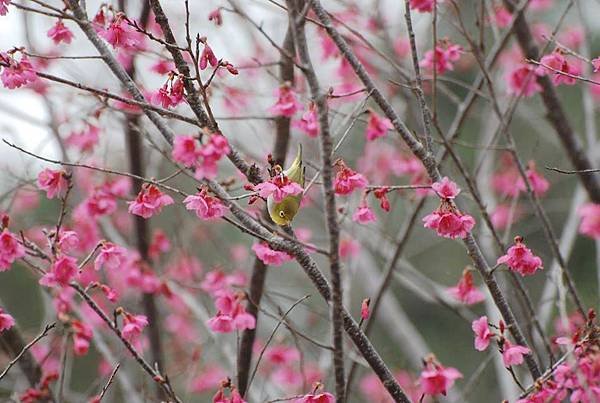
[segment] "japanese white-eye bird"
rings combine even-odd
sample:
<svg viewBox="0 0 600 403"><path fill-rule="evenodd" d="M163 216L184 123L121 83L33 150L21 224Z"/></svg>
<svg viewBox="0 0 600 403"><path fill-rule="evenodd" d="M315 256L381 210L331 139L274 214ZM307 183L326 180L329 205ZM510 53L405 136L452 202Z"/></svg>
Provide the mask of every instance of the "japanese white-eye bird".
<svg viewBox="0 0 600 403"><path fill-rule="evenodd" d="M299 210L300 204L304 193L298 193L300 194L287 196L279 202L276 203L272 195L267 198L267 206L268 212L273 222L280 226L286 226L290 224ZM305 170L302 159L302 145L300 144L295 158L289 167L281 173L289 180L298 184L303 188L305 183Z"/></svg>

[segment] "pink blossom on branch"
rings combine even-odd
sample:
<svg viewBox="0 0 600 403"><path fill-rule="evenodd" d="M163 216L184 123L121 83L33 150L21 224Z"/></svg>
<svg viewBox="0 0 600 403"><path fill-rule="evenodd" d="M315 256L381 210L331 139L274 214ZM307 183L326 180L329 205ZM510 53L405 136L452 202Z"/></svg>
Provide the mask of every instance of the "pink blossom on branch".
<svg viewBox="0 0 600 403"><path fill-rule="evenodd" d="M65 287L69 285L70 281L78 275L78 267L76 259L73 257L64 255L60 257L52 264L50 268L39 281L40 284L47 287L52 287L61 286Z"/></svg>
<svg viewBox="0 0 600 403"><path fill-rule="evenodd" d="M260 242L253 245L252 249L260 260L267 265L272 266L280 266L285 263L292 260L293 258L292 256L285 252L273 250L265 243Z"/></svg>
<svg viewBox="0 0 600 403"><path fill-rule="evenodd" d="M530 249L526 247L523 242L523 238L518 235L515 239L515 244L509 248L506 254L497 259L497 264L505 264L512 270L517 272L523 276L534 274L537 270L542 268L542 261L539 257L534 255Z"/></svg>
<svg viewBox="0 0 600 403"><path fill-rule="evenodd" d="M14 326L15 322L14 318L9 314L5 312L1 307L0 309L0 332L2 332L11 328Z"/></svg>
<svg viewBox="0 0 600 403"><path fill-rule="evenodd" d="M129 206L128 211L133 214L140 216L147 219L156 214L160 213L163 207L174 203L174 200L170 196L163 194L155 185L149 184L151 185L145 184L134 201L127 202Z"/></svg>
<svg viewBox="0 0 600 403"><path fill-rule="evenodd" d="M336 403L336 399L335 396L327 392L315 394L307 394L299 398L294 401L296 403Z"/></svg>
<svg viewBox="0 0 600 403"><path fill-rule="evenodd" d="M594 239L600 239L600 204L588 203L579 208L578 213L581 218L581 222L579 228L580 233Z"/></svg>
<svg viewBox="0 0 600 403"><path fill-rule="evenodd" d="M577 80L569 75L579 76L581 72L577 65L568 61L566 57L558 50L550 54L543 56L540 61L540 65L536 68L536 74L540 76L547 75L551 76L552 83L556 86L563 84L570 85L576 84Z"/></svg>
<svg viewBox="0 0 600 403"><path fill-rule="evenodd" d="M436 73L440 75L450 71L454 70L454 65L453 63L459 60L463 50L463 48L459 45L448 42L444 42L437 45L434 50L428 50L425 54L423 59L419 63L420 66L430 72L435 69Z"/></svg>
<svg viewBox="0 0 600 403"><path fill-rule="evenodd" d="M25 250L23 246L19 241L16 235L12 233L6 228L0 233L0 272L8 270L13 262L21 257L25 256Z"/></svg>
<svg viewBox="0 0 600 403"><path fill-rule="evenodd" d="M372 210L368 205L364 199L352 215L352 220L361 224L367 224L376 221L377 218Z"/></svg>
<svg viewBox="0 0 600 403"><path fill-rule="evenodd" d="M346 195L352 193L354 190L361 189L367 186L368 183L366 179L362 174L358 173L345 165L345 164L342 160L338 160L336 164L338 168L334 181L334 185L335 193L341 195Z"/></svg>
<svg viewBox="0 0 600 403"><path fill-rule="evenodd" d="M0 16L3 16L7 14L8 12L8 6L11 4L11 0L0 0Z"/></svg>
<svg viewBox="0 0 600 403"><path fill-rule="evenodd" d="M123 247L114 244L110 242L105 242L101 248L99 253L94 262L94 266L95 270L99 270L103 267L110 270L118 269L124 262L126 257L127 250Z"/></svg>
<svg viewBox="0 0 600 403"><path fill-rule="evenodd" d="M428 12L432 12L433 10L434 5L436 2L436 0L410 0L409 2L410 8L423 13ZM443 0L437 0L437 4L438 3Z"/></svg>
<svg viewBox="0 0 600 403"><path fill-rule="evenodd" d="M366 136L367 140L372 141L378 138L386 135L388 130L392 130L393 126L391 122L388 118L381 117L376 112L370 111L369 118L366 130Z"/></svg>
<svg viewBox="0 0 600 403"><path fill-rule="evenodd" d="M228 207L223 204L218 198L208 195L206 188L193 195L187 196L183 201L187 210L195 211L197 217L206 220L211 220L220 218L224 216L228 210Z"/></svg>
<svg viewBox="0 0 600 403"><path fill-rule="evenodd" d="M470 305L478 303L484 300L485 298L484 294L474 285L472 271L469 269L465 269L461 278L457 285L446 290L456 299L466 305Z"/></svg>
<svg viewBox="0 0 600 403"><path fill-rule="evenodd" d="M205 70L209 64L214 68L218 66L218 60L215 55L212 49L204 39L204 47L199 60L199 66L200 70Z"/></svg>
<svg viewBox="0 0 600 403"><path fill-rule="evenodd" d="M134 315L124 311L122 334L125 339L131 341L139 336L143 330L149 323L147 317L143 315Z"/></svg>
<svg viewBox="0 0 600 403"><path fill-rule="evenodd" d="M259 196L265 199L272 195L274 201L278 203L288 196L294 196L303 192L303 189L301 185L292 181L282 173L276 175L268 181L255 185L254 189L258 192Z"/></svg>
<svg viewBox="0 0 600 403"><path fill-rule="evenodd" d="M66 27L60 18L51 29L47 32L47 36L52 39L55 44L58 44L62 42L70 44L74 36L72 32Z"/></svg>
<svg viewBox="0 0 600 403"><path fill-rule="evenodd" d="M297 101L295 92L293 88L289 85L283 85L276 90L277 101L274 105L269 108L269 112L270 112L276 116L292 117L297 111L301 109L301 104Z"/></svg>
<svg viewBox="0 0 600 403"><path fill-rule="evenodd" d="M63 197L67 191L68 185L67 175L65 171L59 170L44 169L38 176L37 180L37 184L40 189L46 191L46 194L49 199L56 197Z"/></svg>
<svg viewBox="0 0 600 403"><path fill-rule="evenodd" d="M314 138L317 137L320 128L318 120L317 110L315 105L312 102L308 107L308 108L303 114L300 120L294 121L293 125L300 130L305 133L310 137Z"/></svg>
<svg viewBox="0 0 600 403"><path fill-rule="evenodd" d="M28 84L31 84L37 81L37 75L33 68L33 66L26 55L22 55L19 61L15 60L14 55L9 55L0 52L0 68L2 71L0 78L5 88L10 89L15 89Z"/></svg>
<svg viewBox="0 0 600 403"><path fill-rule="evenodd" d="M536 69L532 66L528 64L522 64L507 73L506 80L509 94L514 95L521 95L525 97L529 97L541 91L542 89L541 85L537 82L537 78L538 74Z"/></svg>
<svg viewBox="0 0 600 403"><path fill-rule="evenodd" d="M197 139L193 136L176 136L173 143L172 156L175 161L184 165L188 167L194 166L197 162L200 155L200 145Z"/></svg>
<svg viewBox="0 0 600 403"><path fill-rule="evenodd" d="M443 177L440 181L436 182L431 185L432 189L437 193L440 198L447 199L454 199L461 191L456 183L452 181L447 177Z"/></svg>
<svg viewBox="0 0 600 403"><path fill-rule="evenodd" d="M472 329L475 335L474 345L476 350L483 351L487 349L494 334L490 330L487 316L483 316L472 322Z"/></svg>
<svg viewBox="0 0 600 403"><path fill-rule="evenodd" d="M530 353L530 349L526 347L518 345L512 345L506 338L502 347L502 356L503 362L506 367L509 367L514 365L518 365L522 364L524 360L523 356Z"/></svg>
<svg viewBox="0 0 600 403"><path fill-rule="evenodd" d="M109 24L106 28L102 27L99 32L99 35L115 48L135 48L140 44L138 35L129 24L123 14L118 14Z"/></svg>
<svg viewBox="0 0 600 403"><path fill-rule="evenodd" d="M419 381L424 394L434 396L441 394L445 396L447 392L453 385L457 379L462 378L462 374L454 368L450 367L446 367L436 362L434 358L429 357L425 368L421 373Z"/></svg>

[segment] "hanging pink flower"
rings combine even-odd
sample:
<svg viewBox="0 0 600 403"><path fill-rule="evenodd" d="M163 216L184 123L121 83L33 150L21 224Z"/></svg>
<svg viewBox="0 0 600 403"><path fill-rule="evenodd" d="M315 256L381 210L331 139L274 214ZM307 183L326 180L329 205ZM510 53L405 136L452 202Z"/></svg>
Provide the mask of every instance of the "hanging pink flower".
<svg viewBox="0 0 600 403"><path fill-rule="evenodd" d="M68 286L71 280L78 275L78 267L76 259L74 257L63 255L57 259L43 277L38 281L41 285L49 287L64 286Z"/></svg>
<svg viewBox="0 0 600 403"><path fill-rule="evenodd" d="M213 317L208 320L207 324L210 330L217 333L231 333L234 329L233 323L233 319L230 315L226 315L219 312Z"/></svg>
<svg viewBox="0 0 600 403"><path fill-rule="evenodd" d="M436 0L410 0L409 2L410 8L422 13L428 12L432 12ZM440 0L438 0L439 3Z"/></svg>
<svg viewBox="0 0 600 403"><path fill-rule="evenodd" d="M217 219L224 216L228 210L228 207L223 204L219 199L208 195L205 188L194 195L187 196L184 200L184 204L186 205L186 209L194 211L199 218L207 220Z"/></svg>
<svg viewBox="0 0 600 403"><path fill-rule="evenodd" d="M445 396L447 392L447 390L451 388L457 379L462 378L462 374L454 368L450 367L445 367L438 363L431 361L427 363L425 368L421 373L420 378L420 382L423 393L428 395L435 396L441 394Z"/></svg>
<svg viewBox="0 0 600 403"><path fill-rule="evenodd" d="M134 48L140 44L138 36L131 26L127 22L123 15L121 14L114 19L110 23L107 28L100 28L99 35L115 48Z"/></svg>
<svg viewBox="0 0 600 403"><path fill-rule="evenodd" d="M518 345L513 345L506 338L501 349L503 349L502 356L503 362L506 367L509 367L514 365L518 365L522 364L524 360L523 356L530 353L530 349L526 347Z"/></svg>
<svg viewBox="0 0 600 403"><path fill-rule="evenodd" d="M269 112L273 113L276 116L292 117L302 106L297 100L295 91L289 85L285 85L280 87L276 91L277 101L274 105L269 108Z"/></svg>
<svg viewBox="0 0 600 403"><path fill-rule="evenodd" d="M431 185L432 189L437 193L440 198L447 199L454 199L461 191L457 184L449 179L448 177L443 177L440 181L436 182Z"/></svg>
<svg viewBox="0 0 600 403"><path fill-rule="evenodd" d="M369 304L370 306L370 300L371 299L367 298L363 300L361 304L361 318L364 320L368 319L370 315Z"/></svg>
<svg viewBox="0 0 600 403"><path fill-rule="evenodd" d="M174 203L174 200L170 196L163 194L155 185L149 184L151 185L144 185L135 200L128 202L129 207L128 210L131 213L147 219L156 214L160 213L163 207Z"/></svg>
<svg viewBox="0 0 600 403"><path fill-rule="evenodd" d="M47 32L47 36L52 39L54 43L58 45L58 44L62 42L70 44L74 36L72 32L66 27L61 19L58 19L54 26Z"/></svg>
<svg viewBox="0 0 600 403"><path fill-rule="evenodd" d="M114 244L110 242L105 242L101 248L99 253L94 262L94 266L95 270L100 270L103 266L107 269L112 270L119 268L124 262L126 258L127 249L118 245Z"/></svg>
<svg viewBox="0 0 600 403"><path fill-rule="evenodd" d="M175 161L184 165L188 167L194 166L198 160L200 153L200 149L199 144L197 140L194 136L177 136L174 140L173 145L172 156Z"/></svg>
<svg viewBox="0 0 600 403"><path fill-rule="evenodd" d="M376 221L377 218L371 208L367 204L364 200L357 208L353 214L352 220L361 224L365 224Z"/></svg>
<svg viewBox="0 0 600 403"><path fill-rule="evenodd" d="M334 182L335 193L341 195L346 195L352 193L354 190L361 189L367 186L368 183L366 179L362 174L358 173L345 165L345 163L340 159L337 164L338 170L335 177Z"/></svg>
<svg viewBox="0 0 600 403"><path fill-rule="evenodd" d="M164 231L160 229L156 229L153 234L151 242L148 248L148 254L151 259L157 259L163 253L167 253L171 248L171 243L169 239Z"/></svg>
<svg viewBox="0 0 600 403"><path fill-rule="evenodd" d="M523 242L523 238L518 235L515 239L515 244L509 248L506 254L497 259L497 264L505 264L512 270L517 272L523 276L534 274L537 270L542 268L542 261L539 257L534 255L530 249L526 247Z"/></svg>
<svg viewBox="0 0 600 403"><path fill-rule="evenodd" d="M130 341L139 336L143 330L148 324L147 316L141 315L133 315L129 313L125 312L123 319L123 327L121 331L124 338Z"/></svg>
<svg viewBox="0 0 600 403"><path fill-rule="evenodd" d="M579 228L579 232L585 235L594 239L600 239L600 204L588 203L579 208L578 213L581 218L581 222Z"/></svg>
<svg viewBox="0 0 600 403"><path fill-rule="evenodd" d="M526 171L526 175L532 189L534 193L538 196L543 196L549 189L550 185L548 181L536 170L535 161L530 161L528 165L528 169Z"/></svg>
<svg viewBox="0 0 600 403"><path fill-rule="evenodd" d="M393 129L393 126L390 120L387 118L382 117L375 112L371 111L369 115L368 123L366 129L366 137L368 141L372 141L387 134L387 131Z"/></svg>
<svg viewBox="0 0 600 403"><path fill-rule="evenodd" d="M9 56L3 53L0 53L0 67L2 71L0 78L5 88L10 89L16 89L27 84L31 84L37 81L37 75L33 68L33 67L26 55L22 55L19 61L15 60L14 55Z"/></svg>
<svg viewBox="0 0 600 403"><path fill-rule="evenodd" d="M469 215L460 213L450 206L444 204L437 210L428 215L423 218L424 227L435 230L439 236L452 239L459 238L465 238L475 225L475 220Z"/></svg>
<svg viewBox="0 0 600 403"><path fill-rule="evenodd" d="M272 195L274 201L278 203L282 201L285 197L298 195L304 191L301 185L292 181L282 173L275 176L268 181L255 185L254 188L258 193L260 197L265 198L265 199Z"/></svg>
<svg viewBox="0 0 600 403"><path fill-rule="evenodd" d="M71 327L74 333L73 336L73 347L74 351L77 356L81 356L87 354L89 349L90 343L93 337L93 333L90 326L82 322L74 319L71 323Z"/></svg>
<svg viewBox="0 0 600 403"><path fill-rule="evenodd" d="M221 10L222 9L218 8L209 13L208 18L209 21L212 21L218 26L222 25L223 21L222 17Z"/></svg>
<svg viewBox="0 0 600 403"><path fill-rule="evenodd" d="M201 54L199 61L199 66L200 70L205 70L209 63L213 67L217 67L218 63L218 60L215 55L212 49L205 40L204 44L204 48Z"/></svg>
<svg viewBox="0 0 600 403"><path fill-rule="evenodd" d="M14 326L15 322L14 318L9 314L5 312L1 307L0 309L0 332L2 332L11 328Z"/></svg>
<svg viewBox="0 0 600 403"><path fill-rule="evenodd" d="M294 259L288 253L271 249L267 244L261 242L253 245L252 249L256 254L257 258L267 265L272 266L280 266L285 263Z"/></svg>
<svg viewBox="0 0 600 403"><path fill-rule="evenodd" d="M88 124L85 130L78 132L74 132L69 135L65 140L66 144L77 149L81 152L89 152L93 151L94 147L98 144L99 140L100 129L94 125Z"/></svg>
<svg viewBox="0 0 600 403"><path fill-rule="evenodd" d="M317 110L315 104L311 103L308 108L303 114L300 120L292 122L294 126L300 130L305 133L310 137L315 138L319 133L320 128L318 120Z"/></svg>
<svg viewBox="0 0 600 403"><path fill-rule="evenodd" d="M492 20L495 25L500 28L505 28L509 25L512 20L512 15L504 6L498 6L494 8Z"/></svg>
<svg viewBox="0 0 600 403"><path fill-rule="evenodd" d="M226 137L220 134L216 133L211 135L209 141L201 147L200 152L202 159L196 166L195 178L200 179L206 178L213 179L217 176L217 163L222 157L228 154L231 150Z"/></svg>
<svg viewBox="0 0 600 403"><path fill-rule="evenodd" d="M537 73L535 68L528 64L521 64L507 73L506 79L508 86L508 93L512 95L521 95L525 97L529 97L541 91L542 89L541 85L537 82Z"/></svg>
<svg viewBox="0 0 600 403"><path fill-rule="evenodd" d="M463 48L459 45L447 42L436 45L435 50L428 50L425 54L423 59L419 63L420 66L429 71L435 70L440 75L445 73L445 72L454 70L454 63L459 60L463 50Z"/></svg>
<svg viewBox="0 0 600 403"><path fill-rule="evenodd" d="M498 204L494 209L491 214L491 221L493 225L496 229L501 230L506 229L510 225L515 222L521 216L522 212L518 205L514 207L508 204Z"/></svg>
<svg viewBox="0 0 600 403"><path fill-rule="evenodd" d="M483 351L487 349L494 334L489 330L488 320L487 316L483 316L472 322L472 329L475 335L475 339L474 343L475 349L479 351Z"/></svg>
<svg viewBox="0 0 600 403"><path fill-rule="evenodd" d="M12 233L6 228L0 233L0 272L8 270L13 262L21 257L25 256L25 250L22 244L18 240L16 235Z"/></svg>
<svg viewBox="0 0 600 403"><path fill-rule="evenodd" d="M456 299L466 305L470 305L478 303L484 300L485 298L484 294L474 285L472 271L468 269L465 269L461 278L457 285L448 289L448 292Z"/></svg>
<svg viewBox="0 0 600 403"><path fill-rule="evenodd" d="M315 394L307 394L299 398L294 401L296 403L336 403L336 399L335 396L327 392Z"/></svg>
<svg viewBox="0 0 600 403"><path fill-rule="evenodd" d="M580 69L573 63L569 63L565 56L559 51L554 51L553 53L543 56L540 61L541 65L536 68L536 75L543 76L549 74L551 77L552 83L556 86L563 84L570 85L576 84L577 80L569 75L580 75ZM558 73L559 72L568 74L568 75Z"/></svg>
<svg viewBox="0 0 600 403"><path fill-rule="evenodd" d="M44 169L38 176L37 180L37 184L40 189L46 191L47 198L51 199L55 197L64 197L67 190L68 186L67 174L62 170L58 170Z"/></svg>

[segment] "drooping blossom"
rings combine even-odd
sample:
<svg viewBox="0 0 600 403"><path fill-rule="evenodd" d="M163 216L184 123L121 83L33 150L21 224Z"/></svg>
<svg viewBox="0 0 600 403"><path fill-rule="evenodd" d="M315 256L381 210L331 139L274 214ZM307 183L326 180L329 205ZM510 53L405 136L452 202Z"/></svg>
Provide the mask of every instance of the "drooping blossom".
<svg viewBox="0 0 600 403"><path fill-rule="evenodd" d="M131 213L147 219L155 214L160 213L163 207L174 203L174 200L169 196L162 193L155 185L149 184L151 185L144 185L134 201L127 202L129 206L128 211Z"/></svg>
<svg viewBox="0 0 600 403"><path fill-rule="evenodd" d="M302 115L301 119L293 122L294 127L298 128L300 130L305 133L310 137L317 137L320 128L318 120L317 110L315 104L311 103L306 111Z"/></svg>
<svg viewBox="0 0 600 403"><path fill-rule="evenodd" d="M579 208L578 213L581 218L581 222L579 228L579 232L585 235L594 239L600 239L600 204L588 203Z"/></svg>
<svg viewBox="0 0 600 403"><path fill-rule="evenodd" d="M40 284L48 287L63 286L68 286L71 280L77 276L78 272L78 267L76 259L74 257L63 255L58 258L51 266L44 276L39 281Z"/></svg>
<svg viewBox="0 0 600 403"><path fill-rule="evenodd" d="M463 50L463 48L459 45L448 42L444 42L437 45L434 50L428 50L425 54L423 59L419 63L420 66L429 71L435 70L438 74L442 75L448 71L454 70L454 63L459 60Z"/></svg>
<svg viewBox="0 0 600 403"><path fill-rule="evenodd" d="M597 57L593 59L592 58L591 63L593 68L593 72L596 73L599 71L600 71L600 57Z"/></svg>
<svg viewBox="0 0 600 403"><path fill-rule="evenodd" d="M391 208L390 202L387 196L390 190L388 187L381 187L374 190L373 193L376 199L380 201L380 206L384 211L388 212L392 209Z"/></svg>
<svg viewBox="0 0 600 403"><path fill-rule="evenodd" d="M69 135L65 140L66 144L77 149L81 152L91 152L98 143L99 141L100 130L98 126L88 124L84 130L78 132L74 132Z"/></svg>
<svg viewBox="0 0 600 403"><path fill-rule="evenodd" d="M15 60L14 55L8 55L4 53L0 53L0 62L8 66L0 66L2 71L0 78L5 88L10 89L15 89L25 85L35 83L38 77L35 71L34 72L33 66L26 55L22 55L19 61Z"/></svg>
<svg viewBox="0 0 600 403"><path fill-rule="evenodd" d="M345 165L345 163L340 159L336 164L338 168L334 181L335 193L341 195L346 195L352 193L354 190L361 189L367 186L368 183L366 179L362 174L358 173Z"/></svg>
<svg viewBox="0 0 600 403"><path fill-rule="evenodd" d="M5 312L1 307L0 309L0 332L2 332L11 328L14 326L15 322L14 318L9 314Z"/></svg>
<svg viewBox="0 0 600 403"><path fill-rule="evenodd" d="M209 141L201 147L200 151L201 161L196 166L195 177L198 179L205 179L203 178L214 179L217 175L217 164L221 158L228 154L231 150L227 138L219 133L211 134Z"/></svg>
<svg viewBox="0 0 600 403"><path fill-rule="evenodd" d="M434 396L441 394L445 396L447 392L447 390L451 388L457 379L462 378L462 374L457 369L450 367L445 367L439 363L436 362L434 358L429 358L424 369L421 373L420 378L420 384L424 394Z"/></svg>
<svg viewBox="0 0 600 403"><path fill-rule="evenodd" d="M543 196L549 189L550 185L547 179L545 179L541 173L537 170L534 161L529 161L528 168L526 172L527 179L534 193L538 196Z"/></svg>
<svg viewBox="0 0 600 403"><path fill-rule="evenodd" d="M254 329L256 325L256 321L255 317L247 312L242 302L244 297L238 295L234 295L228 291L222 291L217 296L215 300L215 306L218 310L216 315L208 320L208 327L215 332L222 333L227 333L236 330Z"/></svg>
<svg viewBox="0 0 600 403"><path fill-rule="evenodd" d="M370 306L370 300L371 299L367 298L363 300L361 304L361 318L364 320L368 319L370 315L369 304Z"/></svg>
<svg viewBox="0 0 600 403"><path fill-rule="evenodd" d="M272 266L280 266L285 263L294 259L288 253L271 249L267 244L261 242L253 245L252 249L256 254L257 258L267 265Z"/></svg>
<svg viewBox="0 0 600 403"><path fill-rule="evenodd" d="M123 322L123 326L121 331L125 339L130 341L139 336L143 330L149 323L146 316L142 315L134 315L124 311Z"/></svg>
<svg viewBox="0 0 600 403"><path fill-rule="evenodd" d="M502 356L503 362L506 367L509 367L513 365L518 365L522 364L524 360L523 356L530 353L530 349L526 347L518 345L513 345L509 340L505 339L502 348Z"/></svg>
<svg viewBox="0 0 600 403"><path fill-rule="evenodd" d="M494 8L492 20L495 25L500 28L504 28L508 26L512 19L512 15L504 6L498 6Z"/></svg>
<svg viewBox="0 0 600 403"><path fill-rule="evenodd" d="M222 25L223 22L221 10L222 9L218 8L209 13L208 18L209 21L212 21L218 26Z"/></svg>
<svg viewBox="0 0 600 403"><path fill-rule="evenodd" d="M467 305L470 305L478 303L484 300L485 298L484 294L474 285L472 271L468 268L463 271L463 275L457 285L448 289L448 291L454 298L463 303Z"/></svg>
<svg viewBox="0 0 600 403"><path fill-rule="evenodd" d="M269 112L270 112L276 116L292 117L296 112L302 108L302 105L298 102L296 98L296 94L293 88L289 85L284 85L276 89L277 102L269 108Z"/></svg>
<svg viewBox="0 0 600 403"><path fill-rule="evenodd" d="M394 127L391 122L388 118L383 117L372 111L369 113L369 118L366 129L366 136L367 140L371 141L384 136L388 133L386 132Z"/></svg>
<svg viewBox="0 0 600 403"><path fill-rule="evenodd" d="M11 0L0 0L0 16L3 16L7 14L8 12L8 6L11 4Z"/></svg>
<svg viewBox="0 0 600 403"><path fill-rule="evenodd" d="M258 192L259 196L265 199L272 195L274 201L278 203L288 196L294 196L303 192L303 189L301 185L292 181L282 173L276 175L268 181L260 183L254 186L254 189Z"/></svg>
<svg viewBox="0 0 600 403"><path fill-rule="evenodd" d="M537 270L542 268L542 259L534 255L530 249L523 243L523 238L518 235L515 239L515 244L509 248L506 254L497 259L497 264L505 264L512 270L517 272L523 276L534 274Z"/></svg>
<svg viewBox="0 0 600 403"><path fill-rule="evenodd" d="M520 96L529 97L541 91L542 89L541 85L537 82L537 73L535 68L531 65L522 63L507 73L506 80L508 86L507 90L508 94Z"/></svg>
<svg viewBox="0 0 600 403"><path fill-rule="evenodd" d="M47 36L52 39L55 44L58 44L62 42L70 44L74 36L72 32L66 27L61 19L58 19L54 26L47 32Z"/></svg>
<svg viewBox="0 0 600 403"><path fill-rule="evenodd" d="M352 220L361 224L365 224L376 221L377 218L372 210L368 205L364 199L352 215Z"/></svg>
<svg viewBox="0 0 600 403"><path fill-rule="evenodd" d="M213 67L217 67L218 63L218 60L215 55L212 49L207 42L204 42L204 47L199 60L199 66L200 70L205 70L209 64Z"/></svg>
<svg viewBox="0 0 600 403"><path fill-rule="evenodd" d="M99 35L115 48L134 48L140 44L138 35L128 23L123 15L119 14L109 23L108 27L100 29Z"/></svg>
<svg viewBox="0 0 600 403"><path fill-rule="evenodd" d="M335 396L327 392L315 394L307 394L295 400L295 403L336 403L336 399Z"/></svg>
<svg viewBox="0 0 600 403"><path fill-rule="evenodd" d="M78 234L74 231L68 230L61 230L58 239L57 243L62 253L67 253L74 250L78 247L80 242Z"/></svg>
<svg viewBox="0 0 600 403"><path fill-rule="evenodd" d="M0 272L8 270L13 262L21 257L25 256L25 250L22 244L18 240L17 236L9 231L6 227L0 234Z"/></svg>
<svg viewBox="0 0 600 403"><path fill-rule="evenodd" d="M443 177L440 181L436 182L431 185L432 189L437 193L440 198L447 199L454 199L461 191L456 183L452 181L447 177Z"/></svg>
<svg viewBox="0 0 600 403"><path fill-rule="evenodd" d="M94 262L94 266L95 270L99 270L103 267L109 270L113 270L119 268L124 261L126 256L127 251L124 247L114 244L110 242L105 242L102 246Z"/></svg>
<svg viewBox="0 0 600 403"><path fill-rule="evenodd" d="M200 146L197 140L194 136L176 136L173 143L172 156L175 161L180 163L188 167L194 166L198 160L200 153Z"/></svg>
<svg viewBox="0 0 600 403"><path fill-rule="evenodd" d="M490 216L491 221L494 227L499 230L503 230L516 221L521 216L522 212L518 205L514 206L507 204L500 204L495 207Z"/></svg>
<svg viewBox="0 0 600 403"><path fill-rule="evenodd" d="M187 210L195 211L197 217L206 220L210 220L219 218L225 215L229 208L223 204L218 198L208 195L206 189L203 189L195 195L187 196L183 201Z"/></svg>
<svg viewBox="0 0 600 403"><path fill-rule="evenodd" d="M47 168L40 172L37 178L37 184L40 189L46 191L47 198L51 199L55 197L63 197L67 190L69 185L66 172L59 170L54 170Z"/></svg>
<svg viewBox="0 0 600 403"><path fill-rule="evenodd" d="M474 344L475 349L479 351L483 351L487 349L494 334L490 330L487 316L483 316L472 322L472 329L475 335Z"/></svg>
<svg viewBox="0 0 600 403"><path fill-rule="evenodd" d="M432 12L436 0L410 0L409 4L410 8L422 13L428 12Z"/></svg>
<svg viewBox="0 0 600 403"><path fill-rule="evenodd" d="M536 69L536 74L540 76L550 75L552 83L556 86L563 84L569 85L573 85L577 82L576 78L568 76L576 76L580 74L580 71L574 63L568 61L567 59L560 51L556 50L550 54L543 56L540 61L540 65Z"/></svg>
<svg viewBox="0 0 600 403"><path fill-rule="evenodd" d="M77 320L72 320L71 327L73 331L73 348L76 355L81 356L87 354L89 347L91 341L93 336L92 330L89 325Z"/></svg>
<svg viewBox="0 0 600 403"><path fill-rule="evenodd" d="M176 68L173 61L167 59L163 59L161 58L156 61L150 68L151 71L156 73L160 75L164 75L172 71Z"/></svg>
<svg viewBox="0 0 600 403"><path fill-rule="evenodd" d="M452 239L461 238L465 238L475 225L475 221L472 216L460 212L445 199L443 199L441 205L433 212L423 218L424 227L434 230L439 236Z"/></svg>

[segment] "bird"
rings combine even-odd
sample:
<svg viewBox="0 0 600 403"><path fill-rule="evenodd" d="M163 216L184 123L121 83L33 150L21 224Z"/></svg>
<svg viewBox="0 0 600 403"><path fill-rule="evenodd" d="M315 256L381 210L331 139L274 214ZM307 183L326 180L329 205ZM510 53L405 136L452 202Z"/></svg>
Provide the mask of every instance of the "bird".
<svg viewBox="0 0 600 403"><path fill-rule="evenodd" d="M269 215L274 223L282 227L289 226L292 221L298 212L303 195L303 192L293 196L287 196L279 202L276 203L272 195L267 198L267 207ZM297 183L303 188L305 183L305 167L303 166L302 151L302 145L300 144L295 158L289 167L281 173L291 181Z"/></svg>

